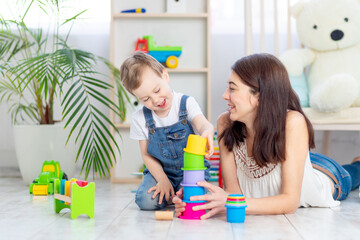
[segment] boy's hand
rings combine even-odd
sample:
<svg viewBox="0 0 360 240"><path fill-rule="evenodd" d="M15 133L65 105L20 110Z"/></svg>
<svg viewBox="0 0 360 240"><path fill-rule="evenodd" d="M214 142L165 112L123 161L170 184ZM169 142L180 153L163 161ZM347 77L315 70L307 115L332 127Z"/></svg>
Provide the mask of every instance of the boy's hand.
<svg viewBox="0 0 360 240"><path fill-rule="evenodd" d="M159 204L161 204L163 200L164 197L164 195L167 202L170 200L170 195L172 198L175 194L173 187L168 178L165 179L160 181L155 185L157 186L151 187L148 191L148 193L152 193L150 192L154 191L154 193L152 197L154 199L159 193Z"/></svg>
<svg viewBox="0 0 360 240"><path fill-rule="evenodd" d="M186 203L182 201L183 193L183 188L181 188L177 193L176 191L176 195L172 200L175 205L175 213L176 217L180 216L185 210Z"/></svg>
<svg viewBox="0 0 360 240"><path fill-rule="evenodd" d="M207 138L207 151L208 149L206 156L205 154L205 158L207 158L207 159L211 157L214 152L214 131L213 129L211 130L204 131L201 135L201 137L203 137Z"/></svg>

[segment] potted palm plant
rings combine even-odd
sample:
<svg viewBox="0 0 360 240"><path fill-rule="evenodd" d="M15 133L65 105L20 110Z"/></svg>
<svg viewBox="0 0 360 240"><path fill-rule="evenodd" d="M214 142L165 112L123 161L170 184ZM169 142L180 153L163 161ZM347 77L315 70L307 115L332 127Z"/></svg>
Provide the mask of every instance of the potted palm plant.
<svg viewBox="0 0 360 240"><path fill-rule="evenodd" d="M16 10L20 12L11 19L5 19L0 16L0 103L8 103L14 128L15 146L20 170L26 183L30 183L40 172L43 160L59 160L61 168L65 170L70 178L75 168L75 162L82 159L81 173L85 171L85 180L91 173L105 177L109 174L113 163L111 158L116 159L116 151L121 151L109 129L110 125L116 132L118 130L103 111L105 109L112 111L122 119L126 114L125 103L130 100L120 82L120 73L110 62L87 51L74 48L68 45L72 24L86 11L81 11L64 18L63 13L64 0L23 0L17 2ZM45 32L42 27L31 28L26 21L28 13L35 8L49 18L50 25ZM54 119L55 105L57 101L61 108L61 119ZM97 70L102 63L109 69L109 74L103 74ZM115 89L109 82L111 76L117 82ZM108 96L109 91L114 91L116 97L111 100ZM27 173L30 169L33 168L32 173ZM65 164L64 160L71 160ZM63 28L67 29L64 34Z"/></svg>

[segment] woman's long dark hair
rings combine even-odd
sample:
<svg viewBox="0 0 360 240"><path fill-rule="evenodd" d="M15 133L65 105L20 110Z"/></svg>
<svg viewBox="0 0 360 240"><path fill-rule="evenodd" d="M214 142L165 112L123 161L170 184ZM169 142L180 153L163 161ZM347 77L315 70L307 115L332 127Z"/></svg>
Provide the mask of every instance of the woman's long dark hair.
<svg viewBox="0 0 360 240"><path fill-rule="evenodd" d="M254 124L255 133L252 151L253 156L258 165L262 167L270 163L277 163L285 161L285 130L287 110L294 110L299 112L304 116L307 126L309 138L309 147L314 149L314 133L312 125L302 110L298 96L293 90L290 83L287 71L281 62L275 56L268 54L254 54L240 59L231 67L234 73L236 73L245 84L250 87L253 94L259 93L259 104L256 117ZM245 140L247 134L245 124L241 122L235 121L230 123L226 129L219 135L219 141L223 139L225 145L229 151L233 150L234 145L238 145Z"/></svg>

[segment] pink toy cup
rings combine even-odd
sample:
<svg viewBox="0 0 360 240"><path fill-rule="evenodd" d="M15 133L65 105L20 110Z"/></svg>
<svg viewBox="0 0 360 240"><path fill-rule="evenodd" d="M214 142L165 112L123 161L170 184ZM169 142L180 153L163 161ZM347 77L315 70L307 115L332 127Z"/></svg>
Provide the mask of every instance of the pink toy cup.
<svg viewBox="0 0 360 240"><path fill-rule="evenodd" d="M204 210L194 211L191 209L195 206L202 205L206 202L204 201L186 201L184 199L184 202L186 202L185 211L178 217L182 219L194 220L198 220L202 217L201 216L205 214L207 212Z"/></svg>
<svg viewBox="0 0 360 240"><path fill-rule="evenodd" d="M204 175L205 171L203 170L194 170L186 171L187 170L183 171L183 184L197 185L195 184L200 181L204 181L205 173Z"/></svg>

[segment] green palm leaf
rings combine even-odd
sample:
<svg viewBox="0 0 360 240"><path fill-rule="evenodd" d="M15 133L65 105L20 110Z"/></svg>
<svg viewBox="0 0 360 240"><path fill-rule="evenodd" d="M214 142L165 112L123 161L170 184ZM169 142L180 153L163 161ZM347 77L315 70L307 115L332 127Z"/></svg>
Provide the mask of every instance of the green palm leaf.
<svg viewBox="0 0 360 240"><path fill-rule="evenodd" d="M29 121L44 124L53 124L53 106L55 98L59 98L62 109L62 119L65 123L65 128L71 128L66 144L71 144L70 139L74 138L79 147L75 161L82 160L81 174L85 170L85 180L91 172L94 177L97 173L102 177L106 177L113 165L112 158L116 162L116 152L120 153L120 149L112 133L109 129L111 127L120 135L115 125L107 116L103 109L112 111L123 120L126 114L126 103L131 101L120 81L120 72L107 59L97 56L90 52L70 47L67 43L71 29L67 33L65 38L59 35L61 26L68 23L73 24L86 10L80 11L65 19L61 19L61 13L63 4L63 0L19 0L16 9L20 12L14 19L6 20L0 16L0 102L8 102L13 122L22 121ZM38 28L28 28L25 18L30 10L35 7L39 9L49 17L56 17L55 25L55 31ZM97 70L99 64L104 64L110 72L109 76ZM113 99L108 97L107 93L116 91L117 102ZM115 89L110 82L111 77L116 83Z"/></svg>

